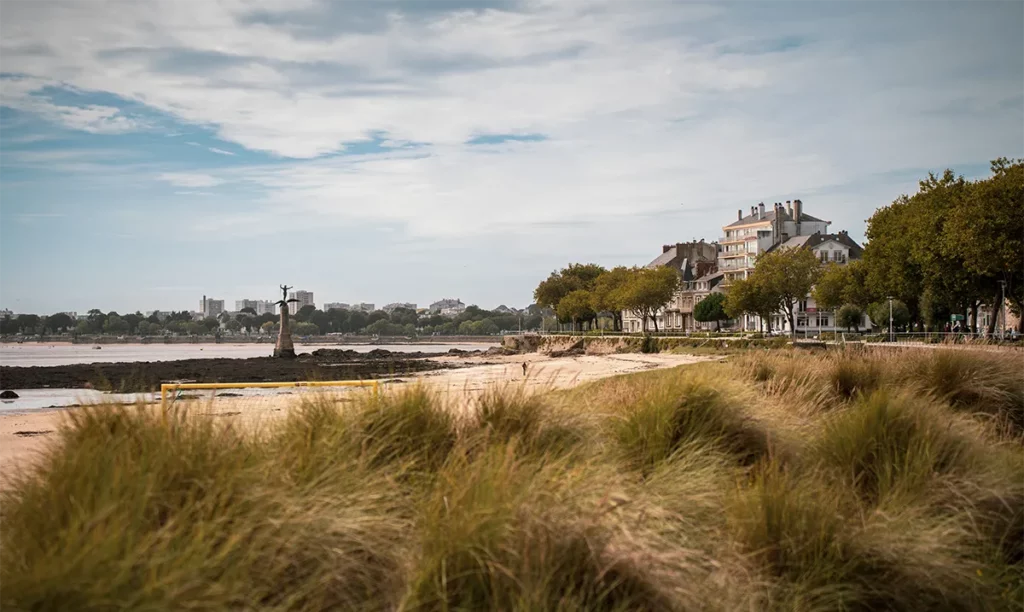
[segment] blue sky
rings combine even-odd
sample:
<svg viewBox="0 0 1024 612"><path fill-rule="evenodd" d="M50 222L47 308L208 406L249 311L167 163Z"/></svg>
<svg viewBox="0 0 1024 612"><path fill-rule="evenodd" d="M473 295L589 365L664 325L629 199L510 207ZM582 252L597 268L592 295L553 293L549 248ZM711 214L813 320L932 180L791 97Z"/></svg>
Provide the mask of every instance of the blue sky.
<svg viewBox="0 0 1024 612"><path fill-rule="evenodd" d="M529 304L535 283L570 260L629 266L649 262L667 243L717 237L741 207L801 198L807 211L862 239L865 219L931 172L950 167L968 176L984 176L992 158L1024 156L1024 2L759 3L366 1L108 2L6 0L0 4L0 307L26 312L195 308L202 294L226 299L271 298L281 282L314 291L317 301L427 302L453 296L486 307Z"/></svg>

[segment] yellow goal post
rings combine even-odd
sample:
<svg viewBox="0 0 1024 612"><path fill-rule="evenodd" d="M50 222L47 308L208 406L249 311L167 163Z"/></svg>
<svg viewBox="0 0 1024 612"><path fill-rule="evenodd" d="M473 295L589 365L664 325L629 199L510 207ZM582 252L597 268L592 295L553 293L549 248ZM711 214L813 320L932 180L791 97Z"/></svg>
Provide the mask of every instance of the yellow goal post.
<svg viewBox="0 0 1024 612"><path fill-rule="evenodd" d="M304 387L370 387L374 396L379 394L379 380L346 380L344 381L301 381L279 382L237 382L215 383L165 383L160 385L161 407L166 410L168 394L183 390L206 390L229 389L256 388L270 389L275 388Z"/></svg>

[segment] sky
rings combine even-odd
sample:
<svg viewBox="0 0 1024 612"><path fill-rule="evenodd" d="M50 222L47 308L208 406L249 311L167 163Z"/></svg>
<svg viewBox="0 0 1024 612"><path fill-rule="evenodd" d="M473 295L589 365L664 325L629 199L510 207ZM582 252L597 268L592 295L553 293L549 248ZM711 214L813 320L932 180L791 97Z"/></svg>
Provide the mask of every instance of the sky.
<svg viewBox="0 0 1024 612"><path fill-rule="evenodd" d="M808 2L676 3L656 1L463 1L173 0L162 2L3 0L0 4L0 307L22 312L197 309L202 295L224 299L275 299L279 283L313 291L317 302L430 302L449 296L485 307L529 305L536 283L570 262L642 266L660 253L662 244L718 238L740 208L800 198L807 212L862 241L867 218L928 175L948 167L970 178L987 176L990 159L1024 156L1024 2Z"/></svg>

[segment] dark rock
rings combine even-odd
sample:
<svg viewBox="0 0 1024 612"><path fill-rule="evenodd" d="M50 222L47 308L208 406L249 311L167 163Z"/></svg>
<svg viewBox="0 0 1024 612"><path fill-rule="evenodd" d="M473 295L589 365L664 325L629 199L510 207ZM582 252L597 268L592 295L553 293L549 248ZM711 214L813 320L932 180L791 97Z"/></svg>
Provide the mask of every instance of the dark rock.
<svg viewBox="0 0 1024 612"><path fill-rule="evenodd" d="M20 395L10 390L3 390L0 394L0 399L18 399Z"/></svg>

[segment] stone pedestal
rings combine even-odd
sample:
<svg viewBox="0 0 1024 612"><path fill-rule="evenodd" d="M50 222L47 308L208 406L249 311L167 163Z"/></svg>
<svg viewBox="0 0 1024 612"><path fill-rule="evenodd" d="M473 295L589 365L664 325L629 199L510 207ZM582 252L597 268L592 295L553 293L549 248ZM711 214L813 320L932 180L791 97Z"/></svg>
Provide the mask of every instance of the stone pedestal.
<svg viewBox="0 0 1024 612"><path fill-rule="evenodd" d="M296 355L289 327L289 320L287 303L282 303L280 317L280 330L274 352L274 357L279 358L295 358Z"/></svg>

